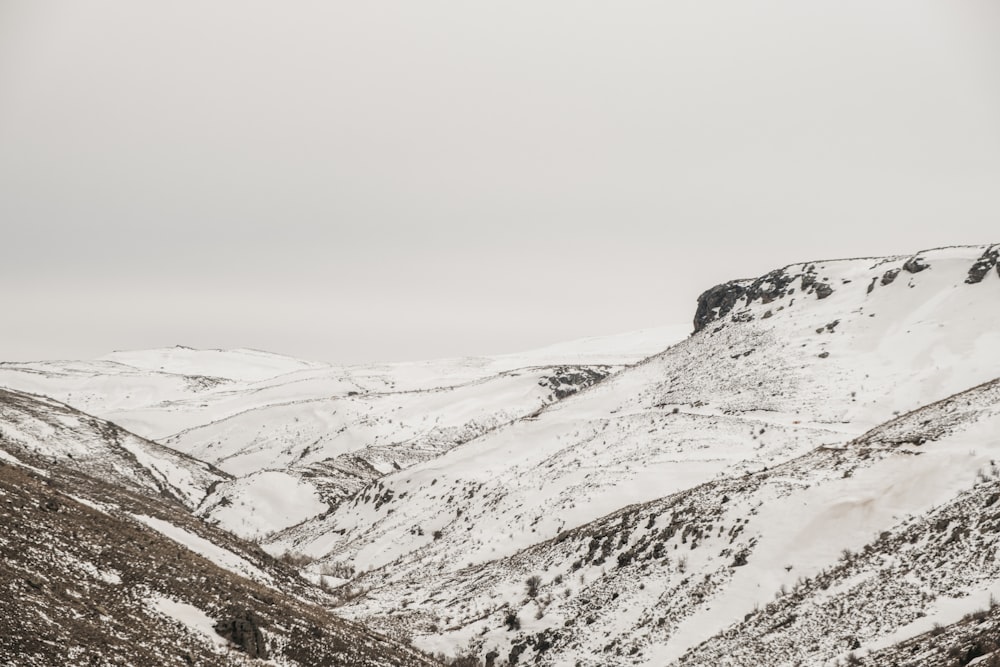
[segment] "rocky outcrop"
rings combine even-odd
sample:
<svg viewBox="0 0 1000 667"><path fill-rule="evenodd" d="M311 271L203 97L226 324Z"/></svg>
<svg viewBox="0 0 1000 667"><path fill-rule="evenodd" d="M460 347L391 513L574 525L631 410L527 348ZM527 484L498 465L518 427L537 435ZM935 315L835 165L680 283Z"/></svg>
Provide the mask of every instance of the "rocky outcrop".
<svg viewBox="0 0 1000 667"><path fill-rule="evenodd" d="M705 328L710 322L723 317L729 313L740 299L746 294L746 288L736 280L713 287L701 294L698 299L698 304L694 320L694 333L698 332Z"/></svg>
<svg viewBox="0 0 1000 667"><path fill-rule="evenodd" d="M885 286L890 285L896 278L900 272L900 269L890 269L883 274L881 278L880 285Z"/></svg>
<svg viewBox="0 0 1000 667"><path fill-rule="evenodd" d="M926 263L925 258L918 256L913 256L904 263L903 270L909 273L914 274L930 268L930 265Z"/></svg>
<svg viewBox="0 0 1000 667"><path fill-rule="evenodd" d="M825 299L835 291L830 285L817 279L815 265L810 264L801 272L790 272L787 268L774 270L756 279L732 281L715 286L700 295L694 321L694 333L698 332L705 328L710 322L721 319L730 313L742 299L745 306L759 300L764 305L795 293L795 281L801 280L800 287L806 294L815 294L818 299Z"/></svg>
<svg viewBox="0 0 1000 667"><path fill-rule="evenodd" d="M253 658L268 659L268 653L263 634L260 628L260 621L254 613L245 609L239 609L216 623L215 628L217 633L231 642L240 650L246 653Z"/></svg>
<svg viewBox="0 0 1000 667"><path fill-rule="evenodd" d="M1000 245L995 245L988 248L973 265L969 270L968 275L965 281L968 284L975 284L979 283L984 279L991 269L997 268L998 274L1000 276Z"/></svg>
<svg viewBox="0 0 1000 667"><path fill-rule="evenodd" d="M563 367L555 368L553 374L538 381L539 385L551 389L556 400L561 400L601 381L611 373L611 367Z"/></svg>

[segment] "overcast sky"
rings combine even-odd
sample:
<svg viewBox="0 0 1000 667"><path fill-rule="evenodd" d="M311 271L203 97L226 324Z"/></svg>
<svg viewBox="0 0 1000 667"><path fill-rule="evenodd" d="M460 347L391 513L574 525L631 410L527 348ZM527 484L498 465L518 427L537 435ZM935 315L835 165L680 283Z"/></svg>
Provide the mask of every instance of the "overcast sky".
<svg viewBox="0 0 1000 667"><path fill-rule="evenodd" d="M197 347L252 347L328 361L396 360L516 351L572 338L690 322L697 294L716 283L807 259L903 253L940 245L1000 241L1000 3L990 0L469 1L383 0L369 2L0 0L0 359L90 358L117 349L184 344Z"/></svg>

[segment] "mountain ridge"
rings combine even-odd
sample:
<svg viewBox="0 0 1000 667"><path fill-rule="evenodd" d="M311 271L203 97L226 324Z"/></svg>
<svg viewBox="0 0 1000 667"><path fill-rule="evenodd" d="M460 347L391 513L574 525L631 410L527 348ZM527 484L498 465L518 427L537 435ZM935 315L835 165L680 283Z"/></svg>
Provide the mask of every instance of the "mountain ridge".
<svg viewBox="0 0 1000 667"><path fill-rule="evenodd" d="M266 551L295 565L308 596L335 613L431 653L464 657L465 664L700 665L921 664L951 666L956 659L1000 659L991 633L1000 623L988 595L1000 593L1000 568L987 556L1000 548L1000 517L993 508L1000 496L1000 308L1000 245L940 247L902 255L793 263L754 278L727 281L701 293L692 335L639 359L586 340L505 358L303 369L255 381L229 379L216 384L149 370L149 379L117 373L82 381L91 364L0 369L0 380L76 394L85 386L87 404L156 428L187 421L196 424L160 441L228 468L193 506L168 520L133 510L128 520L196 545L194 531L247 555L236 535L255 538ZM56 444L102 432L87 419L66 417L70 406L41 400L38 419L54 429ZM59 475L91 475L99 470L63 456ZM0 401L0 428L30 420ZM42 472L52 461L43 457L22 461ZM587 350L586 362L569 363L574 350ZM21 428L40 443L48 430ZM275 571L259 570L276 581L291 581ZM169 502L155 494L142 502Z"/></svg>

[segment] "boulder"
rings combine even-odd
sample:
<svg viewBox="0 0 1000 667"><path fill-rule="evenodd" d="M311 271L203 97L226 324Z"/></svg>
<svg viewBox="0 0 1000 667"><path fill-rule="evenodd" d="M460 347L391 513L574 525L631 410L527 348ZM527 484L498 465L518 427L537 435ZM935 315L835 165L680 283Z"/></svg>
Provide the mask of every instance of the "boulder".
<svg viewBox="0 0 1000 667"><path fill-rule="evenodd" d="M240 650L254 658L267 659L268 654L260 624L260 620L254 612L244 609L234 611L216 623L214 628L217 633L231 642Z"/></svg>
<svg viewBox="0 0 1000 667"><path fill-rule="evenodd" d="M996 267L999 276L1000 274L1000 246L994 246L990 247L982 254L968 271L968 276L965 281L968 284L975 284L979 283L984 279L991 269Z"/></svg>
<svg viewBox="0 0 1000 667"><path fill-rule="evenodd" d="M880 284L884 286L891 284L896 278L900 272L900 269L890 269L883 274L881 279Z"/></svg>
<svg viewBox="0 0 1000 667"><path fill-rule="evenodd" d="M907 260L902 267L904 271L915 274L931 267L925 262L924 258L918 256L914 256Z"/></svg>

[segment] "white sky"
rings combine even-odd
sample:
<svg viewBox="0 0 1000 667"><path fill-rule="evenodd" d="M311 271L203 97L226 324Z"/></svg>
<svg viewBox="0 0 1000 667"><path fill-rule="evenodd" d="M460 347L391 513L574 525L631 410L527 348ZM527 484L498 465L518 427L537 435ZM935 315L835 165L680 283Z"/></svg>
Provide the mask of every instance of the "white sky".
<svg viewBox="0 0 1000 667"><path fill-rule="evenodd" d="M1000 4L992 0L659 0L655 2L406 0L367 2L0 0L0 359L91 357L116 349L184 344L199 347L256 347L307 358L349 362L508 352L573 338L690 321L698 293L716 283L812 258L903 253L931 246L1000 241Z"/></svg>

